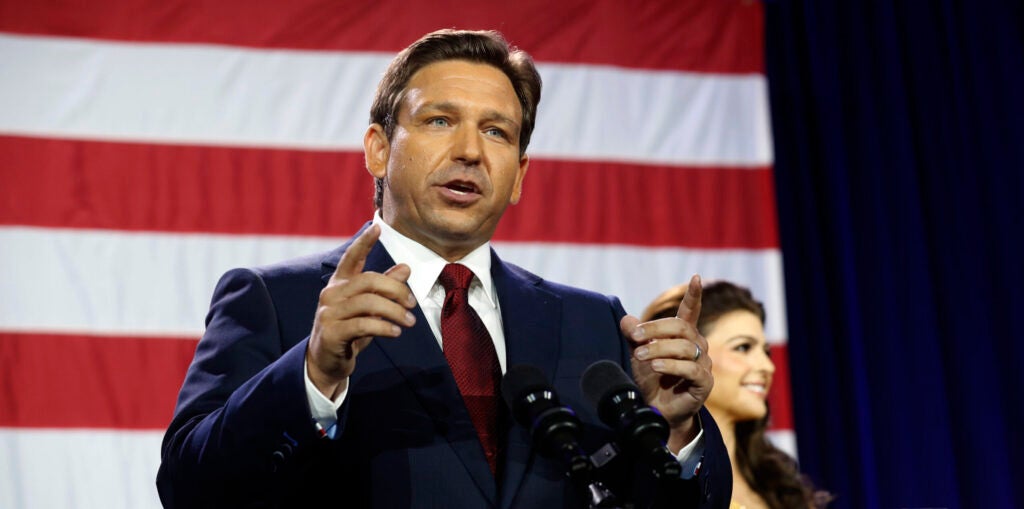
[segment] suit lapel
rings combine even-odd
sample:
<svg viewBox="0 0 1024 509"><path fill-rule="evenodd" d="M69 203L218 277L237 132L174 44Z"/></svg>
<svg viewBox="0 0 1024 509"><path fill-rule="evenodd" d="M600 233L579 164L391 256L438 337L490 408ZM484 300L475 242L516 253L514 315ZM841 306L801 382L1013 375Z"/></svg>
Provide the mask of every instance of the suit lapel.
<svg viewBox="0 0 1024 509"><path fill-rule="evenodd" d="M417 305L412 311L416 318L414 326L404 330L400 337L372 341L370 348L378 349L395 367L402 375L417 398L438 426L474 481L493 506L497 504L497 489L495 480L487 465L487 461L451 371L421 308ZM363 271L383 272L396 264L383 246L379 242L371 249ZM336 267L347 243L331 261L325 260L323 279L328 282Z"/></svg>
<svg viewBox="0 0 1024 509"><path fill-rule="evenodd" d="M561 306L559 297L537 287L540 279L517 268L503 264L492 250L492 274L500 303L507 355L507 368L519 364L531 365L543 371L548 380L553 380L560 347ZM519 426L510 424L502 482L501 507L511 507L520 488L533 455L533 449L528 431Z"/></svg>

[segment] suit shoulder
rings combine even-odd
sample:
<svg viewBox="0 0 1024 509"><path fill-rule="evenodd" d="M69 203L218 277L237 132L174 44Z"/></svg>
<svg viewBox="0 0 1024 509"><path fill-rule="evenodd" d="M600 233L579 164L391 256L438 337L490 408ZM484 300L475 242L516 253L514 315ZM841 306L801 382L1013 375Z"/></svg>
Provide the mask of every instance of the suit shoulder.
<svg viewBox="0 0 1024 509"><path fill-rule="evenodd" d="M324 261L330 258L332 254L338 252L340 248L331 250L302 256L265 265L254 267L251 270L265 279L272 279L315 276L313 277L320 278L324 270Z"/></svg>
<svg viewBox="0 0 1024 509"><path fill-rule="evenodd" d="M297 257L264 265L248 267L239 267L229 270L222 276L222 280L259 278L269 287L284 282L309 279L319 280L324 272L324 261L329 259L334 254L338 252L340 248L336 249Z"/></svg>
<svg viewBox="0 0 1024 509"><path fill-rule="evenodd" d="M214 303L221 297L242 291L254 291L267 295L276 306L289 303L314 303L326 283L324 277L326 270L323 266L325 260L339 250L335 250L312 254L261 266L237 268L232 269L223 274L217 284L214 293Z"/></svg>

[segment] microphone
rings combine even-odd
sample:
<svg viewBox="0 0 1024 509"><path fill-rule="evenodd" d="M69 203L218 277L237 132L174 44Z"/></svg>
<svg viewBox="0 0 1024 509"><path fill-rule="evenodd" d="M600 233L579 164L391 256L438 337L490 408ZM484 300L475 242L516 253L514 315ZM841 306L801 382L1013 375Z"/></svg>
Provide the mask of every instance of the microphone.
<svg viewBox="0 0 1024 509"><path fill-rule="evenodd" d="M647 464L658 479L678 479L682 469L677 459L665 446L669 433L668 424L662 415L644 402L639 389L617 363L605 360L597 362L588 367L582 375L581 388L585 398L595 406L600 420L613 429L625 450Z"/></svg>
<svg viewBox="0 0 1024 509"><path fill-rule="evenodd" d="M584 453L579 443L582 427L580 420L571 409L561 404L555 391L539 368L527 365L517 365L509 368L502 380L501 387L503 398L511 410L516 421L530 431L533 445L544 455L557 458L563 463L570 478L585 482L589 479L592 466L588 456Z"/></svg>
<svg viewBox="0 0 1024 509"><path fill-rule="evenodd" d="M561 404L555 391L540 369L529 365L517 365L509 368L502 380L501 387L502 396L518 423L530 430L533 446L548 457L557 457L566 469L568 475L582 498L589 500L588 507L592 509L604 508L619 509L620 505L615 495L600 482L592 479L594 464L578 443L583 430L580 420L571 409Z"/></svg>

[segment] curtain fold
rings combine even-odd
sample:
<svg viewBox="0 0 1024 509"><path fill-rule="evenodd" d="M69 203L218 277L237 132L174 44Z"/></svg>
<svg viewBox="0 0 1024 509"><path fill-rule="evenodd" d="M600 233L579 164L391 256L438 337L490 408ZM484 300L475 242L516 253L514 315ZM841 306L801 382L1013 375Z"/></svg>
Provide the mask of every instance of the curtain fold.
<svg viewBox="0 0 1024 509"><path fill-rule="evenodd" d="M1024 507L1024 403L1024 346L1020 337L1024 276L1020 263L1024 186L1024 7L1018 2L947 2L766 2L766 51L776 159L776 183L786 286L794 409L801 466L821 487L838 495L834 507Z"/></svg>

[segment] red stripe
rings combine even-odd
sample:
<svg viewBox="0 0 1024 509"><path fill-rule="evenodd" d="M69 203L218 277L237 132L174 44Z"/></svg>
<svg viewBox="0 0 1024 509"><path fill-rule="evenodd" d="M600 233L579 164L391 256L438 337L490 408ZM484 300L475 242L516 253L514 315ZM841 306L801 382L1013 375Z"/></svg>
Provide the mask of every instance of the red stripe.
<svg viewBox="0 0 1024 509"><path fill-rule="evenodd" d="M198 340L136 337L116 337L0 332L0 388L0 427L75 428L164 429L170 421L177 395ZM785 345L772 345L772 355L776 370L769 398L772 411L771 429L793 429L789 384L789 372Z"/></svg>
<svg viewBox="0 0 1024 509"><path fill-rule="evenodd" d="M92 142L0 136L0 151L4 160L0 190L0 224L52 227L149 231L322 236L335 237L351 235L372 215L372 178L365 172L362 153ZM771 169L694 168L613 163L534 160L525 182L522 203L509 209L494 239L498 240L711 248L773 248L779 246Z"/></svg>
<svg viewBox="0 0 1024 509"><path fill-rule="evenodd" d="M763 11L760 2L689 0L623 2L618 0L487 2L456 1L428 2L377 1L360 4L319 0L260 1L246 0L192 1L108 0L101 2L55 1L0 2L0 30L22 33L152 42L212 43L255 47L396 52L426 32L445 27L499 29L515 44L530 52L537 60L725 73L763 73Z"/></svg>
<svg viewBox="0 0 1024 509"><path fill-rule="evenodd" d="M771 416L769 425L769 429L794 429L794 423L792 411L792 402L790 382L790 373L788 361L788 350L785 344L771 346L771 357L776 369L773 377L771 390L768 398Z"/></svg>
<svg viewBox="0 0 1024 509"><path fill-rule="evenodd" d="M0 334L0 389L0 427L162 429L169 425L178 392L198 341L191 339L107 337L43 334L22 334L5 332Z"/></svg>

